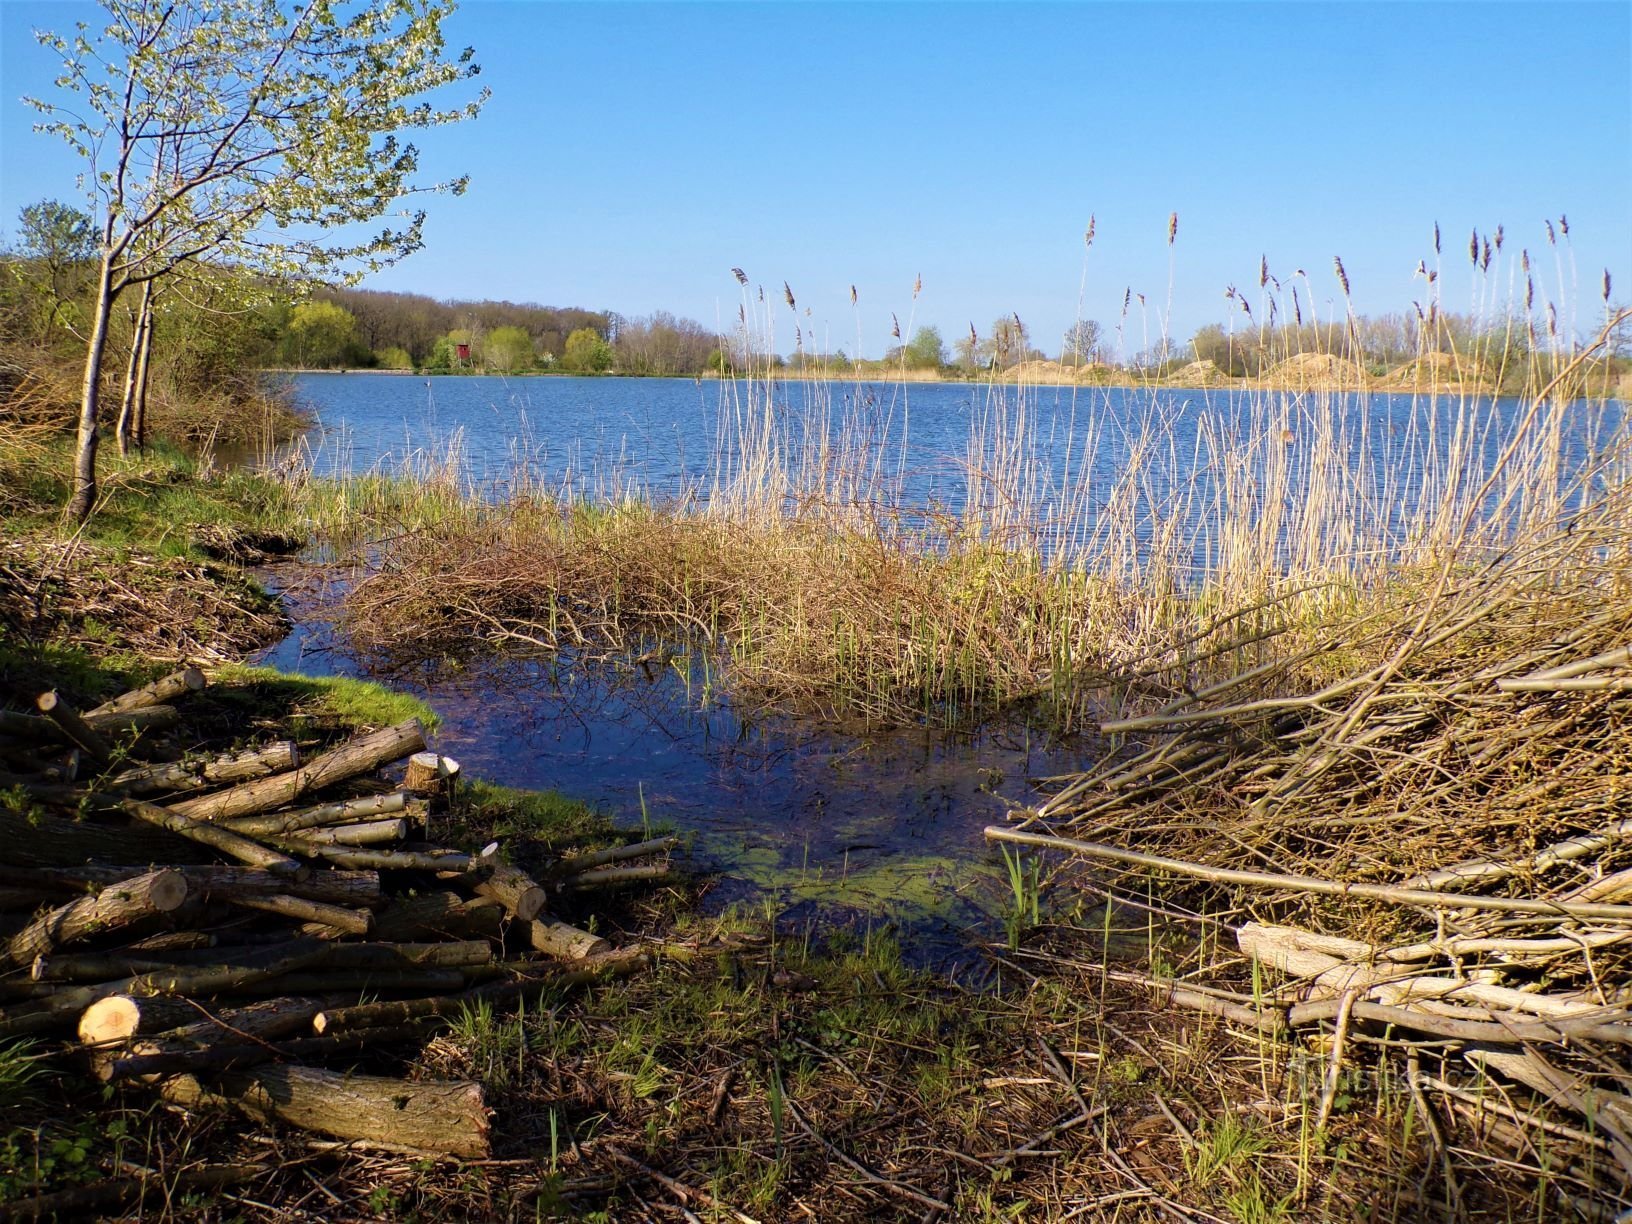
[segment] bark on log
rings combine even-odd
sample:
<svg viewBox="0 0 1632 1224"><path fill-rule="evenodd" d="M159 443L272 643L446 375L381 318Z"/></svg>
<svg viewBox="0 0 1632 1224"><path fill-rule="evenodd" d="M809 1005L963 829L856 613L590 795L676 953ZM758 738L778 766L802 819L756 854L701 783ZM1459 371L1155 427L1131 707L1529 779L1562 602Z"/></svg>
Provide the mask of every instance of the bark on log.
<svg viewBox="0 0 1632 1224"><path fill-rule="evenodd" d="M409 1082L397 1079L344 1074L307 1067L280 1065L229 1073L206 1085L194 1076L181 1076L165 1082L161 1089L166 1101L189 1108L231 1107L267 1123L274 1120L348 1140L364 1140L470 1158L485 1158L489 1152L489 1120L480 1085L466 1082Z"/></svg>
<svg viewBox="0 0 1632 1224"><path fill-rule="evenodd" d="M114 736L136 734L152 731L169 729L179 723L179 713L174 706L157 705L126 712L102 715L86 715L84 719L86 724L104 736Z"/></svg>
<svg viewBox="0 0 1632 1224"><path fill-rule="evenodd" d="M158 954L142 955L126 951L92 954L40 956L33 961L30 973L31 980L44 983L101 983L143 974L173 970L186 963ZM217 955L214 960L218 963L227 958Z"/></svg>
<svg viewBox="0 0 1632 1224"><path fill-rule="evenodd" d="M69 867L94 862L131 863L201 863L210 857L202 847L163 830L144 825L118 825L71 820L45 813L28 814L0 805L0 846L4 846L3 857L9 865L34 868Z"/></svg>
<svg viewBox="0 0 1632 1224"><path fill-rule="evenodd" d="M292 741L281 741L263 747L201 760L166 763L127 770L117 775L105 784L110 789L137 796L158 793L196 790L211 786L261 777L295 768L299 763L299 747Z"/></svg>
<svg viewBox="0 0 1632 1224"><path fill-rule="evenodd" d="M544 888L524 872L506 864L496 864L485 881L477 885L475 892L499 901L512 916L524 922L532 922L544 908L547 898Z"/></svg>
<svg viewBox="0 0 1632 1224"><path fill-rule="evenodd" d="M460 767L456 760L431 752L418 752L409 757L403 784L404 789L429 800L432 806L440 808L450 802L458 783Z"/></svg>
<svg viewBox="0 0 1632 1224"><path fill-rule="evenodd" d="M398 817L384 820L362 822L303 830L284 835L305 844L341 846L372 846L405 840L408 833L408 823L406 819Z"/></svg>
<svg viewBox="0 0 1632 1224"><path fill-rule="evenodd" d="M250 962L227 965L174 969L98 984L55 991L49 998L27 1009L19 1008L0 1019L0 1036L32 1035L62 1028L96 1001L122 994L137 998L158 995L183 996L212 994L224 990L242 990L262 981L296 972L326 954L328 947L316 940L278 944Z"/></svg>
<svg viewBox="0 0 1632 1224"><path fill-rule="evenodd" d="M105 766L111 758L111 747L101 734L86 723L72 706L55 691L48 691L36 697L36 705L40 712L53 722L67 740L78 747L98 763Z"/></svg>
<svg viewBox="0 0 1632 1224"><path fill-rule="evenodd" d="M188 865L172 868L186 877L190 891L208 898L229 898L236 895L283 893L312 900L347 906L372 906L384 900L377 871L318 871L299 881L261 869L223 865ZM104 888L149 872L150 867L129 865L86 865L76 867L44 868L22 871L0 867L0 882L11 883L19 879L34 879L40 886L72 891Z"/></svg>
<svg viewBox="0 0 1632 1224"><path fill-rule="evenodd" d="M469 870L474 861L471 856L459 852L442 850L422 851L384 851L358 848L304 845L297 840L271 838L274 843L310 858L319 859L336 867L358 870L406 870L462 873Z"/></svg>
<svg viewBox="0 0 1632 1224"><path fill-rule="evenodd" d="M50 744L64 744L70 742L55 723L48 718L16 711L0 709L0 734Z"/></svg>
<svg viewBox="0 0 1632 1224"><path fill-rule="evenodd" d="M163 868L110 886L93 896L79 898L41 916L7 942L0 956L0 964L25 965L61 946L89 936L121 928L174 911L188 898L188 883L183 873Z"/></svg>
<svg viewBox="0 0 1632 1224"><path fill-rule="evenodd" d="M492 901L469 902L449 891L435 891L421 895L395 899L376 914L374 934L377 939L408 942L415 939L467 937L496 939L501 936L506 918L503 907Z"/></svg>
<svg viewBox="0 0 1632 1224"><path fill-rule="evenodd" d="M314 828L350 823L368 817L403 811L407 803L407 796L400 791L388 794L366 797L284 813L231 818L217 822L226 827L249 836L290 834Z"/></svg>
<svg viewBox="0 0 1632 1224"><path fill-rule="evenodd" d="M271 894L258 896L240 896L227 898L231 904L239 907L320 924L351 935L365 935L372 929L372 915L366 910L355 910L285 894Z"/></svg>
<svg viewBox="0 0 1632 1224"><path fill-rule="evenodd" d="M371 1028L396 1025L430 1017L448 1017L458 1014L466 1008L484 1002L497 1006L507 1005L528 994L556 986L581 984L632 973L650 962L649 954L631 949L608 954L570 969L541 966L544 970L537 977L486 984L456 995L433 998L366 1004L320 1013L313 1021L314 1030L323 1034L354 1028Z"/></svg>
<svg viewBox="0 0 1632 1224"><path fill-rule="evenodd" d="M205 676L197 668L187 667L107 701L87 712L87 717L121 713L165 703L191 692L203 691L207 682Z"/></svg>
<svg viewBox="0 0 1632 1224"><path fill-rule="evenodd" d="M668 852L678 845L679 838L670 836L618 847L614 847L564 858L555 864L548 873L550 878L565 877L624 860Z"/></svg>
<svg viewBox="0 0 1632 1224"><path fill-rule="evenodd" d="M608 866L585 871L565 878L561 883L563 890L578 891L637 882L647 882L669 878L673 873L667 863L646 865Z"/></svg>
<svg viewBox="0 0 1632 1224"><path fill-rule="evenodd" d="M0 884L0 912L30 912L42 905L59 903L61 899L60 892L47 888L36 888L7 884Z"/></svg>
<svg viewBox="0 0 1632 1224"><path fill-rule="evenodd" d="M547 914L542 914L529 925L529 936L532 947L537 951L563 959L578 960L606 953L612 946L609 941L561 922Z"/></svg>
<svg viewBox="0 0 1632 1224"><path fill-rule="evenodd" d="M492 976L492 966L473 966L466 969L429 966L400 969L330 969L315 967L273 977L260 978L232 986L232 993L249 995L303 993L399 993L444 995L465 990L473 981Z"/></svg>
<svg viewBox="0 0 1632 1224"><path fill-rule="evenodd" d="M299 796L371 770L424 748L423 730L416 719L354 738L294 770L245 783L226 791L173 804L172 810L199 820L221 820L258 813L294 801Z"/></svg>
<svg viewBox="0 0 1632 1224"><path fill-rule="evenodd" d="M149 1195L153 1197L156 1212L162 1214L180 1192L216 1189L252 1180L270 1173L270 1166L256 1164L224 1164L199 1166L166 1173L163 1177L145 1175L103 1180L0 1205L0 1221L31 1221L106 1218L117 1212L139 1211Z"/></svg>
<svg viewBox="0 0 1632 1224"><path fill-rule="evenodd" d="M255 867L285 875L299 875L304 869L300 863L230 830L193 818L182 813L133 799L126 799L117 804L118 808L136 819L198 842Z"/></svg>
<svg viewBox="0 0 1632 1224"><path fill-rule="evenodd" d="M423 1026L409 1025L386 1029L357 1030L329 1037L309 1037L281 1040L275 1045L264 1039L248 1042L213 1042L203 1046L170 1041L168 1036L140 1042L128 1052L102 1051L93 1054L92 1067L103 1082L118 1082L136 1079L151 1083L167 1076L185 1073L194 1075L265 1064L275 1059L313 1060L365 1046L396 1048L423 1037Z"/></svg>

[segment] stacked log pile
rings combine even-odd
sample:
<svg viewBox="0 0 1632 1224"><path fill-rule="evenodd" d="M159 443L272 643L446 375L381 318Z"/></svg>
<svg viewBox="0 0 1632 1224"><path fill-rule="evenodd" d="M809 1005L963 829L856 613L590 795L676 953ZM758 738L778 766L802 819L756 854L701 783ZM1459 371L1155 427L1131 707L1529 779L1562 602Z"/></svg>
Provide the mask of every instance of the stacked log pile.
<svg viewBox="0 0 1632 1224"><path fill-rule="evenodd" d="M347 1069L363 1056L405 1059L436 1029L476 1006L516 1006L549 989L631 972L648 958L555 918L548 909L563 893L667 874L668 838L559 859L533 876L500 860L496 844L472 853L433 844L428 830L457 787L458 765L429 751L416 720L361 734L305 760L295 742L281 740L218 756L180 756L159 736L180 718L174 702L205 686L203 675L189 668L83 713L56 692L40 694L35 712L0 711L0 882L0 1038L68 1039L104 1082L142 1086L185 1108L223 1107L348 1139L475 1158L489 1153L488 1114L480 1085L354 1073ZM405 785L385 790L376 771L407 759Z"/></svg>

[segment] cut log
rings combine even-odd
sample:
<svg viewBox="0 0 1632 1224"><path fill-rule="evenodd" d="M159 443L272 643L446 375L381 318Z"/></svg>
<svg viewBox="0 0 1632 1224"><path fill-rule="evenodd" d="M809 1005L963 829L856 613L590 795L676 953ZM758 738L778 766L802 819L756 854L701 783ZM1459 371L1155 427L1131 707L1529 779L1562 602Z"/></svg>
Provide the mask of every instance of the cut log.
<svg viewBox="0 0 1632 1224"><path fill-rule="evenodd" d="M242 908L271 913L333 928L346 934L365 935L372 929L372 915L366 910L354 910L284 894L228 897L231 904Z"/></svg>
<svg viewBox="0 0 1632 1224"><path fill-rule="evenodd" d="M36 697L36 705L40 712L53 722L67 740L78 747L99 764L105 766L111 758L111 747L101 734L86 723L72 706L55 691L48 691Z"/></svg>
<svg viewBox="0 0 1632 1224"><path fill-rule="evenodd" d="M295 839L269 838L273 843L310 858L321 860L336 867L357 870L372 870L427 871L461 874L469 870L475 860L469 855L454 851L439 850L419 851L396 851L304 844Z"/></svg>
<svg viewBox="0 0 1632 1224"><path fill-rule="evenodd" d="M406 819L400 817L383 820L362 822L302 830L287 836L309 845L368 846L401 841L407 837L408 824Z"/></svg>
<svg viewBox="0 0 1632 1224"><path fill-rule="evenodd" d="M475 1159L489 1154L489 1120L480 1085L466 1082L421 1082L339 1073L301 1066L279 1065L229 1073L208 1084L192 1076L179 1076L165 1082L161 1090L167 1101L188 1108L229 1107L264 1122L278 1121L345 1140L363 1140Z"/></svg>
<svg viewBox="0 0 1632 1224"><path fill-rule="evenodd" d="M0 1220L11 1222L125 1217L131 1210L138 1213L130 1218L144 1218L139 1209L151 1197L156 1215L168 1215L168 1207L184 1192L214 1190L263 1177L273 1170L262 1164L200 1165L167 1172L162 1178L149 1174L98 1181L34 1197L17 1199L0 1206Z"/></svg>
<svg viewBox="0 0 1632 1224"><path fill-rule="evenodd" d="M305 1037L279 1041L276 1046L264 1038L249 1042L212 1041L208 1046L171 1041L167 1034L151 1041L141 1041L126 1052L100 1051L93 1054L93 1069L104 1082L139 1080L151 1083L168 1076L185 1073L195 1075L259 1065L278 1059L315 1059L366 1046L400 1047L423 1037L423 1026L410 1025L387 1029L357 1030L329 1037Z"/></svg>
<svg viewBox="0 0 1632 1224"><path fill-rule="evenodd" d="M187 667L107 701L87 712L87 717L121 713L165 703L191 692L203 691L207 683L204 674L194 667Z"/></svg>
<svg viewBox="0 0 1632 1224"><path fill-rule="evenodd" d="M93 896L79 898L41 916L7 942L0 954L0 964L26 965L56 948L86 937L121 928L174 911L188 898L188 882L179 871L163 869L109 886Z"/></svg>
<svg viewBox="0 0 1632 1224"><path fill-rule="evenodd" d="M372 906L384 900L378 872L330 870L312 872L306 879L296 880L261 869L223 865L188 865L173 868L187 878L190 892L209 898L227 898L246 893L255 894L284 893L312 900L348 906ZM32 878L41 887L73 891L104 888L149 872L150 867L127 865L86 865L73 867L41 868L25 871L0 867L0 882L9 884Z"/></svg>
<svg viewBox="0 0 1632 1224"><path fill-rule="evenodd" d="M506 864L496 864L483 882L477 885L476 893L499 901L512 916L524 922L532 922L542 910L547 900L545 889L524 872Z"/></svg>
<svg viewBox="0 0 1632 1224"><path fill-rule="evenodd" d="M547 914L542 914L528 927L531 946L538 951L564 960L579 960L606 953L613 947L607 940L561 922Z"/></svg>
<svg viewBox="0 0 1632 1224"><path fill-rule="evenodd" d="M174 706L156 705L126 712L102 715L86 715L84 719L86 724L104 736L125 736L152 731L169 729L179 723L179 713Z"/></svg>
<svg viewBox="0 0 1632 1224"><path fill-rule="evenodd" d="M70 742L52 719L16 711L0 709L0 734L50 744Z"/></svg>
<svg viewBox="0 0 1632 1224"><path fill-rule="evenodd" d="M563 889L575 891L639 882L647 882L669 878L673 874L668 864L642 864L638 865L615 865L592 869L565 878L560 884Z"/></svg>
<svg viewBox="0 0 1632 1224"><path fill-rule="evenodd" d="M359 736L293 770L244 783L229 790L172 805L171 810L195 819L216 821L259 813L296 800L299 796L371 770L424 748L423 730L417 720L409 721Z"/></svg>
<svg viewBox="0 0 1632 1224"><path fill-rule="evenodd" d="M409 757L403 784L404 789L428 800L432 806L440 809L450 803L457 786L460 767L456 760L431 752L418 752Z"/></svg>
<svg viewBox="0 0 1632 1224"><path fill-rule="evenodd" d="M127 952L109 952L72 955L39 956L34 960L30 972L32 981L48 983L99 983L145 974L177 969L183 963L159 953L144 955ZM218 955L214 957L217 963L227 958Z"/></svg>
<svg viewBox="0 0 1632 1224"><path fill-rule="evenodd" d="M105 784L110 789L133 795L196 790L211 786L257 778L295 768L299 763L299 747L292 741L282 741L263 747L201 760L168 763L127 770L117 775Z"/></svg>
<svg viewBox="0 0 1632 1224"><path fill-rule="evenodd" d="M376 914L374 934L377 939L405 942L425 938L481 938L496 939L501 936L506 917L503 907L490 900L467 901L450 891L435 891L421 895L395 899Z"/></svg>
<svg viewBox="0 0 1632 1224"><path fill-rule="evenodd" d="M252 962L215 966L176 968L110 982L57 990L48 998L35 1005L10 1011L0 1022L0 1037L29 1035L62 1029L96 1001L122 994L135 998L158 995L182 996L210 994L228 990L242 990L262 981L296 972L325 955L329 947L318 941L287 941L270 948Z"/></svg>
<svg viewBox="0 0 1632 1224"><path fill-rule="evenodd" d="M71 820L42 812L22 812L0 804L0 844L5 847L4 859L12 866L38 868L79 866L88 862L199 863L210 857L201 846L149 825L120 825Z"/></svg>
<svg viewBox="0 0 1632 1224"><path fill-rule="evenodd" d="M431 966L401 969L306 969L272 978L259 978L232 987L233 993L246 995L349 992L354 995L365 992L375 995L386 993L442 996L467 989L473 981L493 977L493 967L445 968Z"/></svg>
<svg viewBox="0 0 1632 1224"><path fill-rule="evenodd" d="M60 892L47 888L36 888L7 884L0 884L0 912L28 912L46 904L55 904L61 901Z"/></svg>
<svg viewBox="0 0 1632 1224"><path fill-rule="evenodd" d="M461 1014L465 1009L485 1002L494 1006L507 1006L521 998L553 987L582 984L632 973L650 963L650 954L637 950L629 949L603 955L570 969L544 966L539 976L485 984L456 995L366 1004L320 1013L313 1021L314 1030L322 1035L354 1028L371 1028L396 1025L431 1017L445 1018Z"/></svg>
<svg viewBox="0 0 1632 1224"><path fill-rule="evenodd" d="M136 996L125 994L114 994L93 1002L82 1011L77 1028L78 1039L89 1046L129 1040L139 1035L163 1032L198 1023L208 1015L205 1008L184 998L164 996Z"/></svg>
<svg viewBox="0 0 1632 1224"><path fill-rule="evenodd" d="M126 799L117 804L118 808L136 819L208 846L249 865L284 875L298 875L304 870L300 863L230 830L188 816L180 812L134 799Z"/></svg>
<svg viewBox="0 0 1632 1224"><path fill-rule="evenodd" d="M287 834L318 827L348 823L374 816L403 811L407 803L407 796L400 791L388 794L366 797L284 813L230 818L219 822L225 827L250 836Z"/></svg>
<svg viewBox="0 0 1632 1224"><path fill-rule="evenodd" d="M678 837L669 836L623 846L614 847L564 858L554 864L548 874L552 878L570 876L623 860L668 852L678 845Z"/></svg>

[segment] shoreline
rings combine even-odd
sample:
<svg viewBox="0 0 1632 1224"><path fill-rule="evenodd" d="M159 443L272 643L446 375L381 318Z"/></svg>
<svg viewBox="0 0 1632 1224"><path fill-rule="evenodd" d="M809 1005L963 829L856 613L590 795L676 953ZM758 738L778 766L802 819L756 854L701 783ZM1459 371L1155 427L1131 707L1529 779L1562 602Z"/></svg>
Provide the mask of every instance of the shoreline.
<svg viewBox="0 0 1632 1224"><path fill-rule="evenodd" d="M577 378L596 380L789 383L828 382L863 385L988 386L1027 388L1059 387L1086 391L1101 390L1226 392L1265 392L1279 394L1376 394L1396 396L1466 396L1508 398L1526 395L1525 388L1504 388L1484 383L1447 381L1397 382L1385 377L1358 380L1347 378L1268 379L1264 378L1220 378L1211 380L1115 378L1080 379L1034 375L970 378L929 377L914 371L803 371L780 369L725 377L712 371L696 374L575 373L537 370L516 372L391 370L356 367L333 369L299 369L278 367L261 369L262 374L285 376L348 376L371 375L431 379L448 378L534 379ZM1591 383L1578 390L1574 398L1606 397L1613 400L1632 399L1632 387Z"/></svg>

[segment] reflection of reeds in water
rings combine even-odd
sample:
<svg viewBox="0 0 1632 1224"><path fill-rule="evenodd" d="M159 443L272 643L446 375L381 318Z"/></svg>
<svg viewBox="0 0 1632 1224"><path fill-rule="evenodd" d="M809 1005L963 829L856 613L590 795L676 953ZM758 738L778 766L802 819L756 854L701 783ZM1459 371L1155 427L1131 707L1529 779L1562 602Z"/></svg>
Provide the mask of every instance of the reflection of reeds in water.
<svg viewBox="0 0 1632 1224"><path fill-rule="evenodd" d="M1295 628L1309 640L1335 615L1368 615L1439 568L1484 564L1556 525L1567 511L1624 548L1628 512L1608 491L1625 456L1579 414L1613 425L1612 414L1571 401L1585 361L1560 352L1550 379L1516 412L1473 385L1399 401L1345 386L1217 392L992 382L978 389L957 495L937 505L912 500L909 385L777 378L773 310L744 286L736 376L719 381L713 468L691 495L658 504L615 472L592 489L583 472L546 487L520 452L503 493L470 487L457 435L437 457L416 456L407 480L353 476L314 500L333 526L362 521L392 537L378 552L379 573L357 587L351 625L368 644L438 654L463 641L620 650L656 639L692 638L721 653L726 688L740 696L886 719L967 720L1019 702L1042 700L1069 724L1112 676L1139 671L1141 688L1191 684L1253 654L1235 639ZM1259 289L1283 291L1264 264Z"/></svg>

